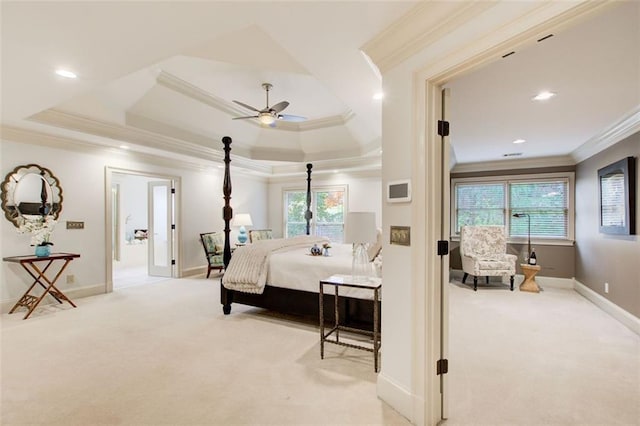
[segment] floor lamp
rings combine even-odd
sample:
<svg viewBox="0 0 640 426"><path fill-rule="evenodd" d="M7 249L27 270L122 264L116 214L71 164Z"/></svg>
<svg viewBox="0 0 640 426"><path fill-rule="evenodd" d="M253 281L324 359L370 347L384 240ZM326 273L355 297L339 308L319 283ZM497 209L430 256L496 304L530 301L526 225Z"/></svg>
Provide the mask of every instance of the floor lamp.
<svg viewBox="0 0 640 426"><path fill-rule="evenodd" d="M527 258L525 259L528 263L529 257L531 254L531 250L530 229L530 225L531 221L530 219L530 215L526 213L517 213L513 214L513 217L519 218L523 217L527 217L528 221L528 235L527 233L528 238L527 253Z"/></svg>

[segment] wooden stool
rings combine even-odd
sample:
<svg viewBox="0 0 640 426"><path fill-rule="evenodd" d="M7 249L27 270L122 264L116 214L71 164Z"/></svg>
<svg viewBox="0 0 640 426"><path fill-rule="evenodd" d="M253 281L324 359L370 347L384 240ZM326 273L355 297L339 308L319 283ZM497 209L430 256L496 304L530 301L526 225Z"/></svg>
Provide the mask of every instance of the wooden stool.
<svg viewBox="0 0 640 426"><path fill-rule="evenodd" d="M522 270L525 278L523 282L519 287L520 291L524 291L533 292L537 293L540 292L540 288L537 284L535 280L535 276L542 268L538 265L520 264Z"/></svg>

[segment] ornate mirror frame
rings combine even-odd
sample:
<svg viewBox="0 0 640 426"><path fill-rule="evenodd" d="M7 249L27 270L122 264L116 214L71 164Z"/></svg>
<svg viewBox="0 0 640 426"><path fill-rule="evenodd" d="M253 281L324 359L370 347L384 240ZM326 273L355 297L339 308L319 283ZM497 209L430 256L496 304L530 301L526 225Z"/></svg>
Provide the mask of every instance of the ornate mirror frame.
<svg viewBox="0 0 640 426"><path fill-rule="evenodd" d="M62 188L58 179L49 169L40 166L36 164L29 164L18 166L12 171L6 175L1 187L1 207L4 212L6 218L18 228L22 220L27 220L29 216L37 215L42 216L51 216L57 220L62 209L62 203L63 199ZM16 190L19 186L21 179L26 186L26 180L23 179L28 176L38 176L41 182L38 189L31 189L35 193L30 196L28 201L22 202L19 200L15 201ZM32 181L30 186L34 186ZM21 206L24 211L20 210Z"/></svg>

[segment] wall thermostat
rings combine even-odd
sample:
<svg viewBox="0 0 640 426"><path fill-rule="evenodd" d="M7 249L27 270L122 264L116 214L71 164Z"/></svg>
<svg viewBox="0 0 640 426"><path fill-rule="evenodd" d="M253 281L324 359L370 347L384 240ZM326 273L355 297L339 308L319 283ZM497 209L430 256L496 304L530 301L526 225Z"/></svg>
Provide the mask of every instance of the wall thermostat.
<svg viewBox="0 0 640 426"><path fill-rule="evenodd" d="M411 184L410 180L397 180L388 182L387 187L387 202L411 202Z"/></svg>

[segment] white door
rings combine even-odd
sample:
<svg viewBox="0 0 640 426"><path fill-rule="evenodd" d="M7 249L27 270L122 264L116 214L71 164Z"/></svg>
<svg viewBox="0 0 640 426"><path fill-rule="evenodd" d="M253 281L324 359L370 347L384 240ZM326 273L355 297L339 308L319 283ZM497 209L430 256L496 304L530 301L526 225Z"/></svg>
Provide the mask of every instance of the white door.
<svg viewBox="0 0 640 426"><path fill-rule="evenodd" d="M441 135L441 191L440 238L441 241L450 241L450 235L450 142L448 124L446 130L438 133ZM448 360L449 312L449 254L441 255L440 300L441 307L440 354L440 360ZM448 385L447 374L443 372L440 376L441 406L441 418L444 419L448 418ZM443 89L441 93L441 122L447 122L449 113L448 106L450 98L450 89Z"/></svg>
<svg viewBox="0 0 640 426"><path fill-rule="evenodd" d="M172 277L173 267L173 235L172 228L173 208L172 185L171 181L150 182L148 184L148 198L149 202L148 215L149 215L148 222L149 227L148 234L148 273L152 276Z"/></svg>

